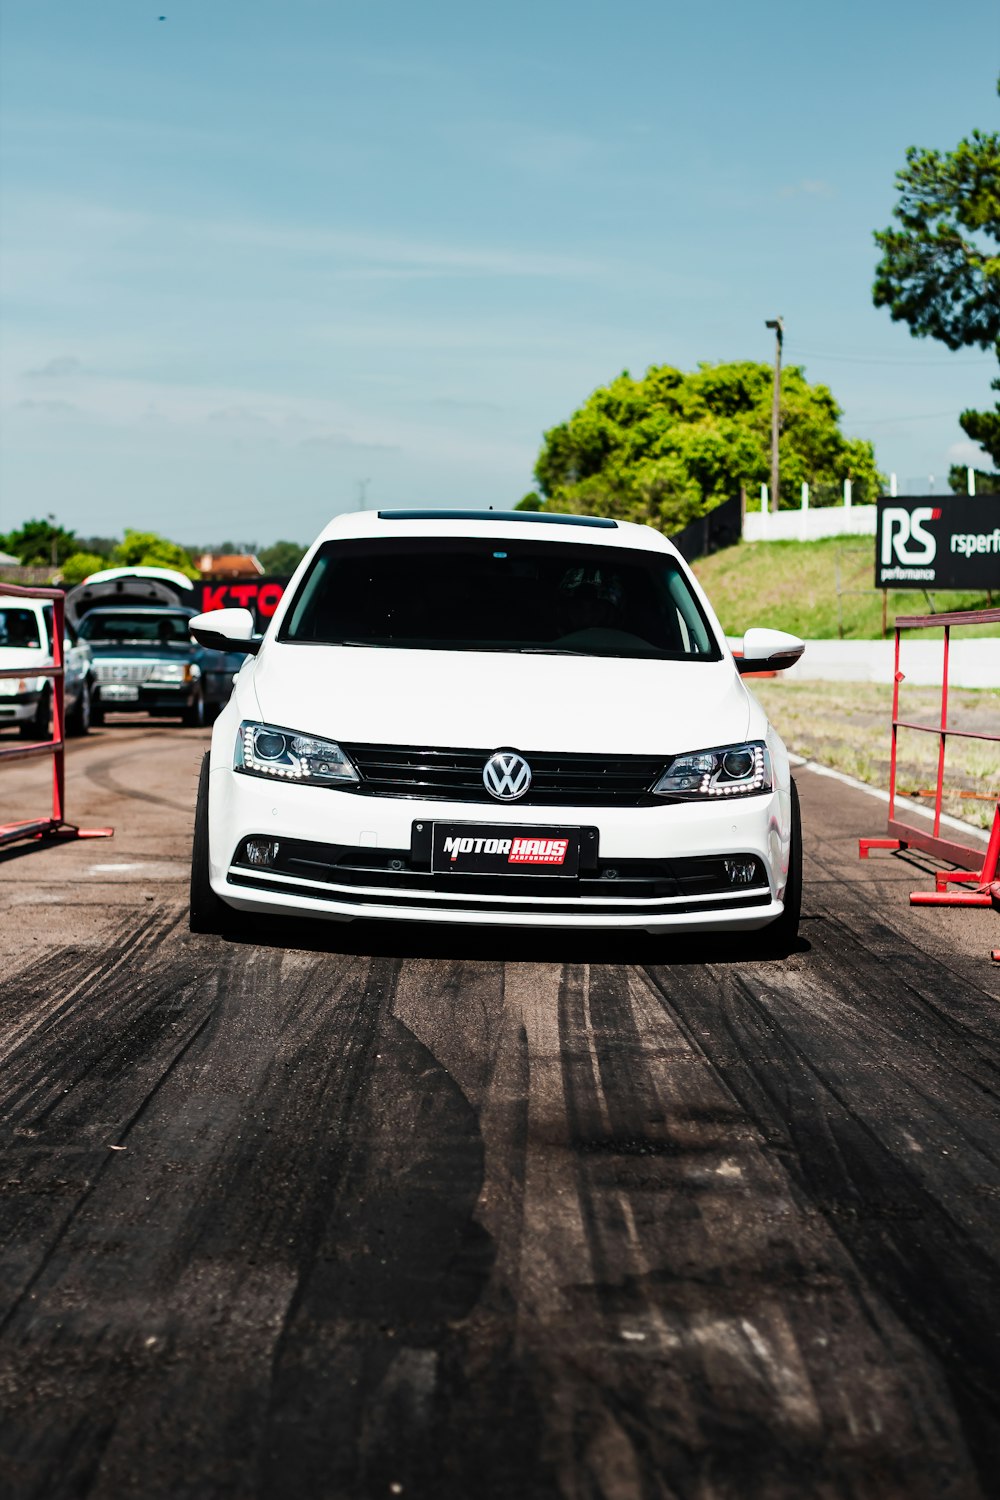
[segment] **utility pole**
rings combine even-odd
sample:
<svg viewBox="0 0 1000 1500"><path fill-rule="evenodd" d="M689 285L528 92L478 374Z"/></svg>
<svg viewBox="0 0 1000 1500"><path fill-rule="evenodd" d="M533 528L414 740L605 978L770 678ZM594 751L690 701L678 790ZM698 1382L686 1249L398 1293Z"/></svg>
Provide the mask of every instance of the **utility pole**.
<svg viewBox="0 0 1000 1500"><path fill-rule="evenodd" d="M366 504L367 488L371 481L369 477L357 480L359 495L359 509L366 510Z"/></svg>
<svg viewBox="0 0 1000 1500"><path fill-rule="evenodd" d="M767 320L765 326L775 330L776 337L773 388L772 407L771 462L771 510L776 513L779 509L779 451L781 359L783 339L783 318L779 317L772 320Z"/></svg>

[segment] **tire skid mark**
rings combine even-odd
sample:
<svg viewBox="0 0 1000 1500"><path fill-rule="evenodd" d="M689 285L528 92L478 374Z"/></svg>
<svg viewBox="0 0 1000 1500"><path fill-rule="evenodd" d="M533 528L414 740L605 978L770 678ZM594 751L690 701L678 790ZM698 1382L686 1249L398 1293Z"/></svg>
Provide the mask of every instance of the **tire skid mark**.
<svg viewBox="0 0 1000 1500"><path fill-rule="evenodd" d="M607 1493L612 1476L602 1472L604 1442L609 1441L618 1468L626 1456L635 1473L646 1477L645 1494L724 1494L735 1481L741 1495L798 1493L803 1459L816 1446L819 1414L795 1336L763 1277L749 1304L755 1323L742 1313L747 1291L726 1288L733 1197L731 1148L746 1149L745 1129L733 1140L729 1129L675 1117L678 1095L694 1095L706 1115L721 1117L710 1072L676 1034L664 1036L662 1009L650 1007L639 976L601 966L580 982L563 986L563 1042L570 1078L566 1089L577 1152L577 1172L596 1280L576 1287L576 1310L581 1321L598 1318L604 1332L598 1350L577 1356L591 1368L591 1393L583 1395L576 1425L587 1437L578 1451L580 1493ZM740 1407L732 1408L733 1380L739 1379ZM660 1488L652 1477L666 1474L672 1482ZM758 1431L748 1444L748 1422Z"/></svg>
<svg viewBox="0 0 1000 1500"><path fill-rule="evenodd" d="M376 1017L375 1060L353 1114L346 1164L317 1249L294 1301L276 1360L261 1494L306 1493L321 1466L332 1494L384 1495L395 1481L408 1493L465 1496L471 1493L521 1493L520 1483L500 1490L498 1472L519 1479L531 1465L524 1450L512 1453L487 1416L493 1405L486 1390L468 1376L471 1361L487 1387L508 1404L516 1398L517 1376L493 1319L477 1317L493 1264L493 1243L476 1214L484 1172L484 1147L476 1113L451 1073L388 1006ZM413 997L401 980L392 1009L410 1008ZM339 1372L336 1387L322 1377L331 1366ZM325 1433L323 1459L314 1434Z"/></svg>
<svg viewBox="0 0 1000 1500"><path fill-rule="evenodd" d="M282 982L282 953L219 945L218 984L196 1042L147 1097L128 1128L127 1145L75 1216L9 1335L19 1368L18 1385L30 1404L36 1376L66 1339L91 1353L86 1379L64 1368L57 1417L49 1422L42 1453L29 1432L12 1446L17 1459L35 1478L35 1493L48 1495L41 1473L54 1453L61 1494L77 1493L82 1474L95 1475L87 1493L110 1496L183 1494L192 1463L205 1472L206 1453L197 1440L207 1411L212 1411L213 1455L209 1462L243 1493L254 1493L257 1453L248 1435L262 1429L274 1344L284 1326L317 1219L329 1211L330 1164L351 1105L342 1088L365 1062L361 1037L349 1037L344 1006L360 1014L384 988L385 961L336 960ZM166 1412L184 1438L159 1451L154 1480L143 1459Z"/></svg>
<svg viewBox="0 0 1000 1500"><path fill-rule="evenodd" d="M95 1173L67 1213L54 1239L47 1245L36 1270L0 1318L0 1338L16 1320L27 1298L36 1296L35 1288L39 1286L53 1265L63 1241L84 1209L88 1199L100 1186L102 1175L111 1165L114 1159L109 1151L105 1151ZM210 1016L205 1014L178 1043L177 1049L168 1060L165 1068L159 1075L151 1092L145 1096L137 1106L131 1118L123 1122L121 1132L124 1137L141 1118L154 1096L164 1085L189 1050L198 1040L207 1026Z"/></svg>
<svg viewBox="0 0 1000 1500"><path fill-rule="evenodd" d="M858 1282L893 1315L928 1360L927 1376L939 1378L945 1400L925 1413L915 1401L913 1409L925 1426L947 1427L952 1407L985 1487L990 1488L1000 1454L1000 1401L993 1378L1000 1363L1000 1289L994 1244L975 1242L929 1185L914 1178L882 1138L876 1121L863 1118L838 1081L844 1058L808 1031L815 1019L803 1006L799 1023L808 1040L795 1035L787 1012L776 1014L767 976L689 975L690 987L683 997L655 971L647 971L665 1006L692 1037L788 1171L803 1202L820 1213L853 1262ZM880 1090L869 1088L867 1097L871 1114L880 1112ZM816 1059L829 1059L825 1072Z"/></svg>
<svg viewBox="0 0 1000 1500"><path fill-rule="evenodd" d="M846 987L849 981L859 1002L863 999L874 975L884 976L884 965L891 964L895 1004L877 1015L885 1034L909 1043L915 1039L950 1070L964 1053L977 1067L967 1075L971 1086L987 1089L984 1075L1000 1075L1000 1013L990 995L930 956L906 951L905 947L890 956L873 943L867 924L831 916L811 935L816 956L830 984ZM859 1003L859 1009L872 1021L871 1007ZM879 988L887 988L883 977Z"/></svg>
<svg viewBox="0 0 1000 1500"><path fill-rule="evenodd" d="M873 909L873 892L860 883L845 882L842 871L824 854L812 851L809 860L827 874L829 884L825 893L820 883L805 881L809 905L819 907L825 922L840 923L850 931L852 940L874 952L877 962L891 961L912 980L919 979L927 964L943 982L941 992L961 1015L965 1027L975 1030L977 1020L993 1018L992 1006L983 1012L982 1002L1000 999L1000 988L986 988L987 977L992 972L982 966L958 968L938 952L931 952L921 944L920 930L909 907L898 908L881 898L877 911ZM830 898L835 889L836 901Z"/></svg>
<svg viewBox="0 0 1000 1500"><path fill-rule="evenodd" d="M64 961L55 961L53 974L47 967L39 973L30 962L16 978L4 1006L5 1011L16 1009L21 1012L21 1019L12 1021L0 1043L0 1061L9 1069L14 1067L17 1055L42 1034L60 1022L64 1012L97 995L125 969L138 964L161 947L181 919L181 912L153 911L136 926L134 917L126 919L120 924L117 943L110 941L102 952L89 948L71 951ZM45 1000L39 1000L39 981L50 991Z"/></svg>
<svg viewBox="0 0 1000 1500"><path fill-rule="evenodd" d="M131 744L128 749L84 766L83 771L89 781L103 791L111 793L114 797L163 807L190 815L193 821L194 800L182 802L130 787L117 779L113 773L122 765L132 765L134 761ZM165 740L162 746L147 738L143 750L144 756L159 753L176 756L177 746L174 740ZM202 742L191 744L192 752L203 747ZM198 760L193 759L193 776L196 777Z"/></svg>

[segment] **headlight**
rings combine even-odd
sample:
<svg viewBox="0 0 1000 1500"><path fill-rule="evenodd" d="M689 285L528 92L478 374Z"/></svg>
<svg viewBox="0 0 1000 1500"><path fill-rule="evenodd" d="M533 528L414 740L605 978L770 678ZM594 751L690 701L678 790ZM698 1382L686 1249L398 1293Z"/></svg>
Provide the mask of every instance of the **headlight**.
<svg viewBox="0 0 1000 1500"><path fill-rule="evenodd" d="M240 727L235 748L234 769L247 774L317 786L333 786L359 782L358 774L342 750L335 742L252 721L244 721Z"/></svg>
<svg viewBox="0 0 1000 1500"><path fill-rule="evenodd" d="M655 794L686 800L730 797L770 791L773 785L770 758L764 742L751 742L677 756L654 787Z"/></svg>
<svg viewBox="0 0 1000 1500"><path fill-rule="evenodd" d="M201 669L197 664L177 663L163 663L155 666L150 676L147 680L151 682L178 683L197 681L201 676Z"/></svg>

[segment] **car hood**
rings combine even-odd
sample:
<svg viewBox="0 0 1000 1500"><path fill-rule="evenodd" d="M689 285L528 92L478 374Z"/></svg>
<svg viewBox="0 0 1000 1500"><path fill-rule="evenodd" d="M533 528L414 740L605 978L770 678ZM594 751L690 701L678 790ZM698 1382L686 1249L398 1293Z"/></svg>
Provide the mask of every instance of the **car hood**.
<svg viewBox="0 0 1000 1500"><path fill-rule="evenodd" d="M254 664L253 687L262 721L345 741L446 747L621 754L672 753L739 741L747 737L751 702L731 662L670 662L609 658L307 646L268 642Z"/></svg>

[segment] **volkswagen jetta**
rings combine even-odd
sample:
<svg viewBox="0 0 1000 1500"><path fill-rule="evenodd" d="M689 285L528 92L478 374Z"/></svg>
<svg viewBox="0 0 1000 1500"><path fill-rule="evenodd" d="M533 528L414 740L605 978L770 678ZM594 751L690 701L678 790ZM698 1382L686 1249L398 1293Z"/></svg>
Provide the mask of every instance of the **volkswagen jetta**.
<svg viewBox="0 0 1000 1500"><path fill-rule="evenodd" d="M305 556L262 640L248 611L227 609L196 616L193 635L207 647L249 652L204 760L198 794L191 885L191 927L223 932L239 913L648 931L770 930L784 944L798 926L801 858L797 801L784 746L740 677L743 672L791 665L803 643L780 632L751 628L736 659L699 584L671 542L651 528L594 517L515 512L397 511L343 515L329 524Z"/></svg>

